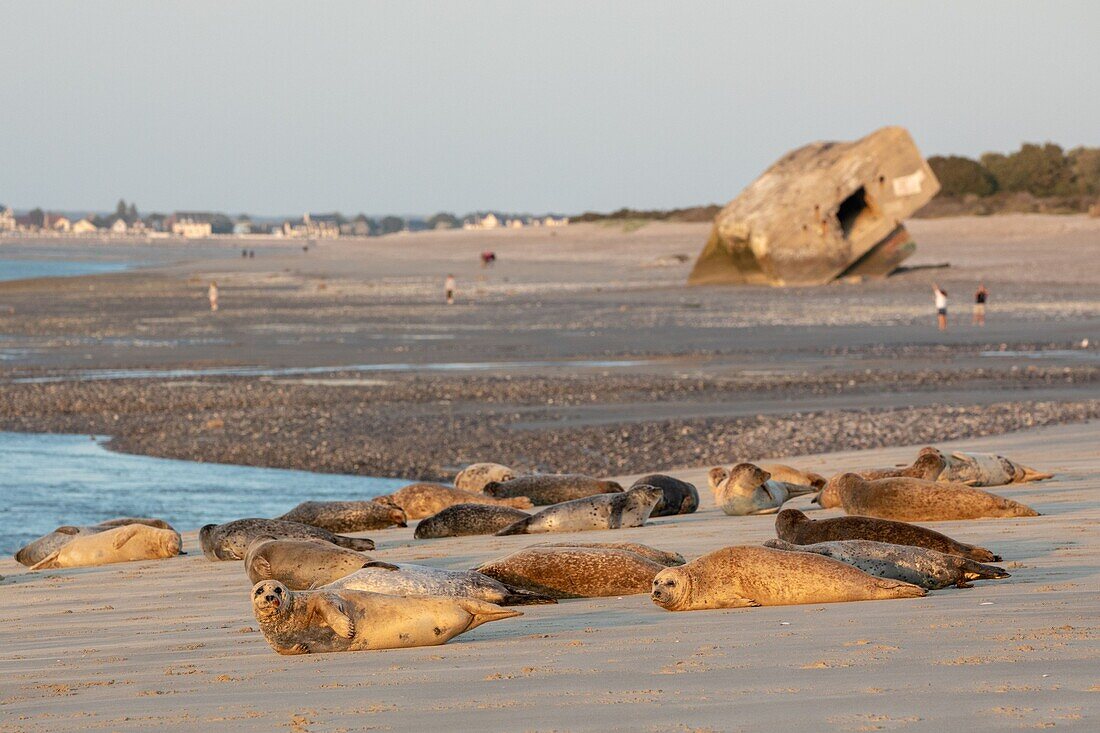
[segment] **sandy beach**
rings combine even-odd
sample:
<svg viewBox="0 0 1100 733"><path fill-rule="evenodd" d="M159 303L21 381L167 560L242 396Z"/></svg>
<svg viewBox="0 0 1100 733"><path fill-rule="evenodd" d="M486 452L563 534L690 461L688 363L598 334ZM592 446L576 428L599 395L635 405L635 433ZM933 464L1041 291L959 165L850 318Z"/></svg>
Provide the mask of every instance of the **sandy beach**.
<svg viewBox="0 0 1100 733"><path fill-rule="evenodd" d="M938 531L1000 552L1012 578L930 593L925 599L674 613L657 608L646 596L565 601L556 606L526 607L524 617L484 626L441 647L298 657L277 657L259 633L248 602L249 583L239 562L210 563L199 553L193 532L186 536L186 558L29 575L8 559L1 564L0 631L0 731L199 729L330 731L368 730L729 731L785 728L841 731L960 729L1093 729L1100 706L1100 572L1094 559L1100 548L1100 431L1095 421L944 445L998 451L1057 473L1054 481L996 489L1039 510L1039 518L931 523ZM583 540L635 540L693 557L727 544L755 544L774 536L773 517L725 517L706 495L697 514L655 520L641 529L583 533ZM539 537L472 537L414 542L411 528L374 532L378 557L463 569L543 539ZM906 462L915 447L898 448L805 456L791 462L823 472ZM703 466L674 473L705 487Z"/></svg>

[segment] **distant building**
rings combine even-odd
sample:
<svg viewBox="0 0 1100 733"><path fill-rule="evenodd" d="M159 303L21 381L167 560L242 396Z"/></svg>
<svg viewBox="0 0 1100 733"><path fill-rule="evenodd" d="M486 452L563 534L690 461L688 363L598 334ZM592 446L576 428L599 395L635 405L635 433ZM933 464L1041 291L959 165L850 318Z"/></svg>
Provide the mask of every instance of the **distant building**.
<svg viewBox="0 0 1100 733"><path fill-rule="evenodd" d="M289 237L310 238L336 238L340 236L340 221L341 217L337 214L311 214L307 212L299 221L294 222L286 221L283 226L284 235Z"/></svg>
<svg viewBox="0 0 1100 733"><path fill-rule="evenodd" d="M9 231L14 231L16 228L16 221L12 208L0 206L0 232Z"/></svg>
<svg viewBox="0 0 1100 733"><path fill-rule="evenodd" d="M175 212L165 220L165 225L168 231L174 235L186 238L206 238L212 235L212 224L216 215L208 212Z"/></svg>
<svg viewBox="0 0 1100 733"><path fill-rule="evenodd" d="M233 229L233 233L239 236L253 234L253 227L251 219L247 217L240 216L234 224Z"/></svg>
<svg viewBox="0 0 1100 733"><path fill-rule="evenodd" d="M483 217L478 215L474 215L471 220L464 222L463 228L468 230L479 229L487 230L496 229L502 226L502 221L494 214L490 212Z"/></svg>
<svg viewBox="0 0 1100 733"><path fill-rule="evenodd" d="M109 231L113 234L119 235L126 234L128 230L128 226L126 222L123 218L119 217L111 224Z"/></svg>
<svg viewBox="0 0 1100 733"><path fill-rule="evenodd" d="M68 218L62 215L52 214L46 214L44 218L44 229L65 233L69 233L72 228L72 223Z"/></svg>
<svg viewBox="0 0 1100 733"><path fill-rule="evenodd" d="M76 234L90 234L98 231L94 223L86 217L72 223L71 228L71 233Z"/></svg>
<svg viewBox="0 0 1100 733"><path fill-rule="evenodd" d="M547 215L542 221L542 225L550 227L553 226L563 226L568 225L569 221L568 217L557 218Z"/></svg>

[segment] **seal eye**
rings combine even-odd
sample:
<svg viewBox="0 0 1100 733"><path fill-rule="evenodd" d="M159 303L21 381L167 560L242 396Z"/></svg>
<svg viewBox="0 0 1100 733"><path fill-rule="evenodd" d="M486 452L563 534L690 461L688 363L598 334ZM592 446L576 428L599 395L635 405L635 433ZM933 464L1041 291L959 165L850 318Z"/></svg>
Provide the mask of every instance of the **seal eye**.
<svg viewBox="0 0 1100 733"><path fill-rule="evenodd" d="M257 597L261 595L263 592L263 588L258 588L255 593L255 594Z"/></svg>
<svg viewBox="0 0 1100 733"><path fill-rule="evenodd" d="M282 589L281 587L277 587L276 586L275 591L276 594L281 596L282 594Z"/></svg>

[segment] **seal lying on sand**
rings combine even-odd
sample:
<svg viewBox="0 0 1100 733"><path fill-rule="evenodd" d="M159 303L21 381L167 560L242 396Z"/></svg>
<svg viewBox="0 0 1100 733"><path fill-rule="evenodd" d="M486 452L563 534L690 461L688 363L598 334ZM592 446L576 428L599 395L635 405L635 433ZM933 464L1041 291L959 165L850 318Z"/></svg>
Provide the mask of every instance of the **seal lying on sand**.
<svg viewBox="0 0 1100 733"><path fill-rule="evenodd" d="M551 542L537 543L529 547L563 547L609 549L623 550L628 551L667 567L683 565L686 561L680 553L665 551L644 544L631 542L596 542L565 541L561 542Z"/></svg>
<svg viewBox="0 0 1100 733"><path fill-rule="evenodd" d="M519 509L530 509L532 505L531 501L524 497L500 499L440 484L428 483L416 483L404 487L390 495L379 497L375 501L392 504L403 509L409 519L421 519L437 513L450 506L463 503L475 503L509 507Z"/></svg>
<svg viewBox="0 0 1100 733"><path fill-rule="evenodd" d="M969 587L972 580L1005 578L1010 576L1003 568L976 562L956 555L950 555L924 548L863 540L850 540L823 542L807 545L797 545L777 539L765 541L765 547L793 552L809 552L832 558L853 566L873 576L903 581L932 591L950 586Z"/></svg>
<svg viewBox="0 0 1100 733"><path fill-rule="evenodd" d="M784 509L777 514L775 528L779 539L799 545L842 540L866 540L925 548L948 554L964 557L981 563L1000 561L1000 557L985 548L959 542L939 532L909 523L855 515L817 520L812 520L798 509Z"/></svg>
<svg viewBox="0 0 1100 733"><path fill-rule="evenodd" d="M254 540L248 545L244 559L245 570L252 583L268 580L278 580L293 590L302 590L336 581L361 568L372 559L368 556L321 540L277 539L261 537Z"/></svg>
<svg viewBox="0 0 1100 733"><path fill-rule="evenodd" d="M549 532L569 532L644 526L653 508L663 495L662 490L656 487L642 486L623 492L596 495L550 506L497 532L497 535L531 534Z"/></svg>
<svg viewBox="0 0 1100 733"><path fill-rule="evenodd" d="M535 506L550 505L601 494L622 492L622 486L616 482L603 480L580 474L539 474L518 477L506 482L488 482L482 490L486 495L501 498L528 497Z"/></svg>
<svg viewBox="0 0 1100 733"><path fill-rule="evenodd" d="M407 563L391 563L372 561L347 576L319 588L321 590L334 590L347 589L401 596L439 596L474 599L505 606L556 603L553 598L517 588L512 588L497 580L477 571L454 571Z"/></svg>
<svg viewBox="0 0 1100 733"><path fill-rule="evenodd" d="M1040 472L998 454L954 452L946 456L933 446L922 449L921 454L936 455L944 459L945 467L938 477L939 481L953 481L974 486L995 486L1013 483L1025 483L1053 478L1053 474Z"/></svg>
<svg viewBox="0 0 1100 733"><path fill-rule="evenodd" d="M473 492L482 492L483 488L490 482L504 483L516 478L516 472L509 467L496 463L483 462L471 464L458 473L454 480L455 488Z"/></svg>
<svg viewBox="0 0 1100 733"><path fill-rule="evenodd" d="M95 566L122 562L171 558L181 553L182 542L179 533L174 530L157 528L141 524L129 524L89 535L76 537L32 566L31 570Z"/></svg>
<svg viewBox="0 0 1100 733"><path fill-rule="evenodd" d="M373 501L306 501L276 519L295 522L321 528L333 532L357 532L382 529L395 526L402 527L407 526L405 512L398 507Z"/></svg>
<svg viewBox="0 0 1100 733"><path fill-rule="evenodd" d="M946 466L942 454L937 453L926 453L922 451L911 466L888 468L869 469L853 472L866 480L874 480L899 477L918 478L934 482Z"/></svg>
<svg viewBox="0 0 1100 733"><path fill-rule="evenodd" d="M200 545L206 557L211 560L239 560L243 559L251 542L255 539L265 537L275 539L314 539L323 540L344 548L360 551L373 550L375 546L372 540L338 535L323 529L299 523L275 519L246 518L219 525L209 524L202 527L199 532Z"/></svg>
<svg viewBox="0 0 1100 733"><path fill-rule="evenodd" d="M847 513L903 521L931 521L973 519L991 517L1022 517L1039 516L1035 510L1021 503L971 487L955 483L944 483L912 478L891 478L867 481L855 474L848 473L832 478L822 494L832 491L837 500Z"/></svg>
<svg viewBox="0 0 1100 733"><path fill-rule="evenodd" d="M492 534L514 523L527 517L529 513L508 507L468 503L454 505L423 519L418 523L414 533L415 539L425 539L460 536Z"/></svg>
<svg viewBox="0 0 1100 733"><path fill-rule="evenodd" d="M697 509L699 504L699 493L693 484L663 474L651 474L640 478L633 483L631 488L642 486L653 486L659 488L663 491L663 497L657 504L650 516L655 517L669 516L694 513Z"/></svg>
<svg viewBox="0 0 1100 733"><path fill-rule="evenodd" d="M742 462L728 471L721 468L712 468L708 476L714 487L715 501L725 514L735 516L775 513L789 499L806 494L814 493L815 489L807 485L791 484L772 480L770 473L752 464Z"/></svg>
<svg viewBox="0 0 1100 733"><path fill-rule="evenodd" d="M856 568L833 559L809 553L789 552L754 546L734 546L717 550L679 567L663 569L653 580L652 601L669 611L693 610L921 597L927 594L925 590L913 584L874 577Z"/></svg>
<svg viewBox="0 0 1100 733"><path fill-rule="evenodd" d="M825 477L815 472L805 471L783 464L769 463L765 464L755 464L772 475L772 480L799 485L810 486L816 489L823 487L826 482Z"/></svg>
<svg viewBox="0 0 1100 733"><path fill-rule="evenodd" d="M77 537L93 535L111 529L132 524L139 524L156 528L174 530L170 524L161 519L129 517L121 517L104 521L95 525L85 526L66 525L58 527L50 533L29 543L15 553L14 559L25 566L32 566Z"/></svg>
<svg viewBox="0 0 1100 733"><path fill-rule="evenodd" d="M649 592L654 577L667 566L627 550L602 547L566 547L534 546L482 564L477 570L508 585L559 599L629 595Z"/></svg>
<svg viewBox="0 0 1100 733"><path fill-rule="evenodd" d="M327 591L292 591L278 581L268 580L256 584L252 591L253 611L266 640L279 654L298 654L416 647L442 644L454 637L487 622L519 616L521 612L466 598L399 597L353 590Z"/></svg>

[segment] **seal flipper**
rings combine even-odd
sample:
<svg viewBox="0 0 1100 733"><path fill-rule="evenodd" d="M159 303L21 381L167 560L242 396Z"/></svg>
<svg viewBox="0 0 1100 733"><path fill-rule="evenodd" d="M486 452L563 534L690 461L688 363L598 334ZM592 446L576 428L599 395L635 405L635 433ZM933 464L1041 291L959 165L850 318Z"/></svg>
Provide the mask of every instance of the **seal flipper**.
<svg viewBox="0 0 1100 733"><path fill-rule="evenodd" d="M965 580L998 579L1006 578L1011 576L1007 571L1000 567L981 563L968 559L964 559L962 566Z"/></svg>
<svg viewBox="0 0 1100 733"><path fill-rule="evenodd" d="M540 594L524 589L504 584L509 592L498 605L504 606L525 605L557 604L558 601L552 597Z"/></svg>
<svg viewBox="0 0 1100 733"><path fill-rule="evenodd" d="M376 568L391 571L398 571L400 568L396 565L382 561L368 561L361 568Z"/></svg>
<svg viewBox="0 0 1100 733"><path fill-rule="evenodd" d="M495 533L495 536L503 536L521 534L527 533L527 529L533 517L528 517L523 519L519 520Z"/></svg>
<svg viewBox="0 0 1100 733"><path fill-rule="evenodd" d="M355 623L343 608L338 597L323 594L319 594L311 597L313 611L322 617L325 622L337 636L346 639L352 639L355 634Z"/></svg>
<svg viewBox="0 0 1100 733"><path fill-rule="evenodd" d="M1020 482L1032 482L1045 480L1054 478L1054 474L1041 472L1024 465L1018 464L1021 469L1023 469L1024 475Z"/></svg>
<svg viewBox="0 0 1100 733"><path fill-rule="evenodd" d="M253 558L252 568L255 572L257 576L263 579L271 579L273 576L273 572L270 563L266 558L260 557Z"/></svg>
<svg viewBox="0 0 1100 733"><path fill-rule="evenodd" d="M355 538L337 534L333 536L332 543L344 548L362 552L363 551L370 551L375 549L375 544L372 540L365 538Z"/></svg>
<svg viewBox="0 0 1100 733"><path fill-rule="evenodd" d="M453 598L455 602L472 616L471 622L464 630L469 630L488 622L514 617L523 616L522 612L504 608L489 602L466 598Z"/></svg>
<svg viewBox="0 0 1100 733"><path fill-rule="evenodd" d="M29 568L29 571L34 571L46 569L54 569L62 567L57 561L61 550L58 549L48 555L40 561Z"/></svg>
<svg viewBox="0 0 1100 733"><path fill-rule="evenodd" d="M112 545L115 550L122 548L125 544L135 537L135 536L140 530L141 525L129 525L124 527L124 531L117 533L112 542Z"/></svg>
<svg viewBox="0 0 1100 733"><path fill-rule="evenodd" d="M748 513L749 516L758 515L762 515L777 514L781 508L777 506L774 507L756 510Z"/></svg>
<svg viewBox="0 0 1100 733"><path fill-rule="evenodd" d="M79 527L71 525L64 525L56 528L54 531L56 533L68 535L77 535L80 531Z"/></svg>

